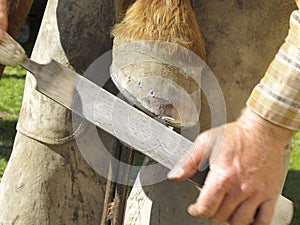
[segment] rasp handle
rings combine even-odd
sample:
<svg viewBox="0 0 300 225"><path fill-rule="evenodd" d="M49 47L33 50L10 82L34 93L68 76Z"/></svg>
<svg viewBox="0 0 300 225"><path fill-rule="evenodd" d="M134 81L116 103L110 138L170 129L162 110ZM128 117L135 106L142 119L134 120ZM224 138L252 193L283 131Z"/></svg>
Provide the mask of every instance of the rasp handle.
<svg viewBox="0 0 300 225"><path fill-rule="evenodd" d="M23 62L25 58L27 58L25 51L20 44L13 39L8 33L4 32L4 40L1 42L0 47L0 64L8 66L14 67L18 65L22 62Z"/></svg>

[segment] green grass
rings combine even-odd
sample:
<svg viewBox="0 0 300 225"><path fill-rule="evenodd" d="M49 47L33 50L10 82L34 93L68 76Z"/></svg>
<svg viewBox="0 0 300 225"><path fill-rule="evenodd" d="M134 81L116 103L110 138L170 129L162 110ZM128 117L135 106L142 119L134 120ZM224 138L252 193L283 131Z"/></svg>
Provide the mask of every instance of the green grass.
<svg viewBox="0 0 300 225"><path fill-rule="evenodd" d="M4 72L4 76L0 82L0 91L1 95L0 102L0 112L8 114L11 114L8 116L17 116L19 112L21 106L23 93L24 89L24 82L26 71L20 68L21 67L13 68L7 67Z"/></svg>
<svg viewBox="0 0 300 225"><path fill-rule="evenodd" d="M6 159L2 159L4 158L0 159L0 181L1 179L1 178L3 175L5 169L7 165L7 163Z"/></svg>
<svg viewBox="0 0 300 225"><path fill-rule="evenodd" d="M14 139L16 132L16 125L19 113L21 106L24 87L25 77L26 71L20 67L13 68L7 67L4 72L3 78L0 82L0 144L0 180L2 176L11 152L12 147Z"/></svg>

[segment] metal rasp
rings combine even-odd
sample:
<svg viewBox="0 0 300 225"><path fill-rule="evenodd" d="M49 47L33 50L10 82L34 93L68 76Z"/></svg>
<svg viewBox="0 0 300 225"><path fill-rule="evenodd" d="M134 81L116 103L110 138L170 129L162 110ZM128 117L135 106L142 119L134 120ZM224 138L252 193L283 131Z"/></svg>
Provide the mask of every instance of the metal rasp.
<svg viewBox="0 0 300 225"><path fill-rule="evenodd" d="M50 98L97 126L109 133L133 148L155 160L159 163L170 169L174 167L175 163L192 147L193 143L184 137L169 129L161 123L135 108L124 101L113 95L89 80L54 60L47 64L43 65L37 63L27 58L24 50L18 43L7 34L5 34L5 38L0 47L0 64L12 66L20 65L33 74L36 79L36 90ZM273 219L271 225L286 225L290 224L293 214L293 203L285 197L280 196L277 203ZM207 174L207 171L198 172L195 177L191 178L193 183L201 187Z"/></svg>

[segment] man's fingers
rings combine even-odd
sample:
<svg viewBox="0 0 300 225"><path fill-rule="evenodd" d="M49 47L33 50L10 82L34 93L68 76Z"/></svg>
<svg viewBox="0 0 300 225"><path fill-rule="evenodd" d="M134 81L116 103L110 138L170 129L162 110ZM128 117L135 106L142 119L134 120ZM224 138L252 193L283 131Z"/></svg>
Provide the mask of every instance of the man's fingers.
<svg viewBox="0 0 300 225"><path fill-rule="evenodd" d="M242 193L233 193L235 194L226 195L220 208L219 209L219 210L213 218L216 222L225 222L229 220L233 212L237 209L240 204L246 200L249 196L245 195L242 195Z"/></svg>
<svg viewBox="0 0 300 225"><path fill-rule="evenodd" d="M224 187L215 179L215 175L210 172L209 173L206 180L197 202L189 207L188 211L192 216L202 218L213 218L219 210L220 207L226 195L226 187Z"/></svg>
<svg viewBox="0 0 300 225"><path fill-rule="evenodd" d="M198 171L199 167L199 165L193 156L191 158L186 161L182 167L180 165L181 163L176 164L179 166L175 166L168 174L168 179L169 179L173 181L179 181L187 179L191 177Z"/></svg>
<svg viewBox="0 0 300 225"><path fill-rule="evenodd" d="M171 180L176 181L180 181L191 177L199 170L201 165L205 164L208 160L210 154L210 150L207 144L210 135L204 133L199 136L198 137L195 142L193 146L187 153L184 157L183 157L177 162L175 167L169 172L168 177Z"/></svg>
<svg viewBox="0 0 300 225"><path fill-rule="evenodd" d="M253 221L256 215L256 212L260 204L258 198L249 198L241 204L240 205L228 221L230 225L245 225L252 224Z"/></svg>
<svg viewBox="0 0 300 225"><path fill-rule="evenodd" d="M276 202L275 200L273 201L268 201L261 205L259 209L258 214L256 216L254 225L269 225L271 223L275 208Z"/></svg>

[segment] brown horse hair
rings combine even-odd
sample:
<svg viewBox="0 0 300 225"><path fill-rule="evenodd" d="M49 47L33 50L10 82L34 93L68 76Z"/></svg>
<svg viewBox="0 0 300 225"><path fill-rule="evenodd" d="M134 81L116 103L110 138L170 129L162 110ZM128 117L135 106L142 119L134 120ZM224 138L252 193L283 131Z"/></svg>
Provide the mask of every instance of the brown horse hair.
<svg viewBox="0 0 300 225"><path fill-rule="evenodd" d="M130 6L126 13L125 17L122 22L116 25L115 26L112 31L112 36L130 41L145 40L155 40L166 41L178 44L191 50L198 55L204 60L206 59L205 44L198 26L193 9L192 8L189 0L138 0Z"/></svg>
<svg viewBox="0 0 300 225"><path fill-rule="evenodd" d="M8 13L8 18L9 22L8 27L8 34L9 32L12 36L16 37L19 32L20 28L29 12L33 2L33 0L9 0L7 1Z"/></svg>

